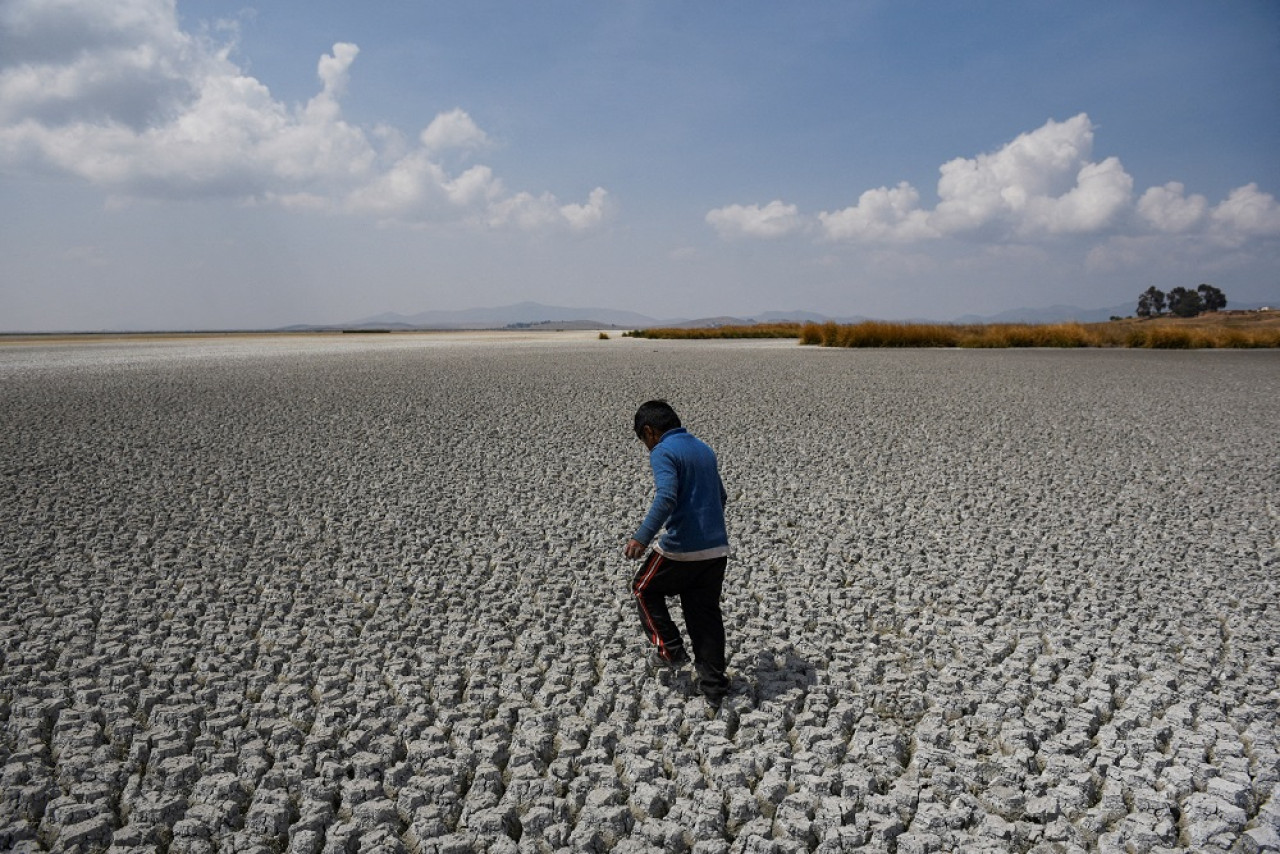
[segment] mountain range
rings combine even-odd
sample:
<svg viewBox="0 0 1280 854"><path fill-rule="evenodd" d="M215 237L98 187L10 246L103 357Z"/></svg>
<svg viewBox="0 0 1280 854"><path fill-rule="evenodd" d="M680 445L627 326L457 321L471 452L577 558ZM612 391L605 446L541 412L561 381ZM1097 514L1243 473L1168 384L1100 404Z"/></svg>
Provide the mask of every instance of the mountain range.
<svg viewBox="0 0 1280 854"><path fill-rule="evenodd" d="M794 322L820 322L855 323L871 319L865 316L833 316L802 310L764 312L747 316L723 316L692 318L651 316L636 312L599 307L566 307L528 301L508 305L452 310L429 310L410 315L389 312L346 323L323 326L291 326L289 330L322 329L458 330L507 328L580 329L636 329L661 326L698 327L740 324ZM998 323L1104 322L1115 316L1127 316L1133 314L1135 302L1128 302L1120 305L1091 309L1067 305L1013 309L990 315L969 314L941 321L936 318L906 318L902 322ZM1262 305L1230 305L1234 309L1252 309Z"/></svg>
<svg viewBox="0 0 1280 854"><path fill-rule="evenodd" d="M729 315L710 317L656 317L637 312L599 307L568 307L527 301L508 305L451 310L429 310L413 314L388 312L333 326L348 329L487 329L513 327L545 327L616 328L634 329L659 326L695 327L740 324L793 322L826 322L853 323L871 319L865 316L835 316L803 310L770 311L749 315ZM989 316L967 315L948 321L961 323L1016 322L1104 321L1115 315L1132 313L1132 305L1127 304L1100 309L1084 309L1073 306L1058 305L1045 308L1022 308ZM911 318L915 321L936 320L925 318Z"/></svg>
<svg viewBox="0 0 1280 854"><path fill-rule="evenodd" d="M384 313L350 324L358 327L381 326L396 328L467 329L503 327L517 325L590 321L601 326L636 328L657 323L655 318L634 312L602 308L579 308L547 305L527 301L503 306L457 310L430 310L411 315Z"/></svg>

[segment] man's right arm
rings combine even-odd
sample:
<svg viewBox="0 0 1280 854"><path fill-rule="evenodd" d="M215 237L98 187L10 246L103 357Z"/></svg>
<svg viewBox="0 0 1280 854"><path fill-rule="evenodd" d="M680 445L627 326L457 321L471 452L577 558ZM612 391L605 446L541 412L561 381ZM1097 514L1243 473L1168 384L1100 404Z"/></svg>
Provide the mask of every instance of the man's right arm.
<svg viewBox="0 0 1280 854"><path fill-rule="evenodd" d="M655 483L655 496L646 517L634 534L632 539L646 545L652 540L670 517L675 508L678 492L678 480L675 462L673 457L656 448L649 456Z"/></svg>

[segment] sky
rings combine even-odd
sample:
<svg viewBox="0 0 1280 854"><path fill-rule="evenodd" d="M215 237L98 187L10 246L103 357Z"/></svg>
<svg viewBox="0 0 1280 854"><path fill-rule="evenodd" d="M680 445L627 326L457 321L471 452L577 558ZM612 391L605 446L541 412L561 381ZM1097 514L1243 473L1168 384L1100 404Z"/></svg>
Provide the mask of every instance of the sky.
<svg viewBox="0 0 1280 854"><path fill-rule="evenodd" d="M1013 1L581 2L253 0L0 0L0 331L268 328L524 302L632 310L663 319L800 310L843 316L943 318L1063 304L1096 308L1135 302L1142 290L1212 283L1233 303L1280 303L1280 4L1270 0Z"/></svg>

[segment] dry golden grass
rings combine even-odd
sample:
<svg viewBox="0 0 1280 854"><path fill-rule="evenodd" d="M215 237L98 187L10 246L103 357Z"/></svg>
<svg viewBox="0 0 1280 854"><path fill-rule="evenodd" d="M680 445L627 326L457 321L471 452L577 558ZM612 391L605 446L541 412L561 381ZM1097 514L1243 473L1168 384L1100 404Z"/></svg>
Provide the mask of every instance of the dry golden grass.
<svg viewBox="0 0 1280 854"><path fill-rule="evenodd" d="M978 348L1042 347L1061 348L1090 347L1127 347L1161 349L1280 348L1280 312L1222 312L1191 318L1122 319L1104 323L1008 324L961 325L866 322L849 325L831 323L803 325L799 335L801 344L841 347L955 347Z"/></svg>
<svg viewBox="0 0 1280 854"><path fill-rule="evenodd" d="M1225 311L1188 318L1119 319L1104 323L1002 324L972 324L966 325L869 321L854 324L820 323L788 323L689 328L653 328L626 332L623 336L659 339L798 338L802 345L843 347L1079 348L1086 347L1118 347L1162 349L1280 348L1280 311L1260 312L1235 312Z"/></svg>
<svg viewBox="0 0 1280 854"><path fill-rule="evenodd" d="M1053 324L999 324L965 327L957 346L982 348L1039 347L1069 348L1101 346L1098 333L1082 324L1073 322Z"/></svg>
<svg viewBox="0 0 1280 854"><path fill-rule="evenodd" d="M1280 311L1252 312L1225 311L1205 314L1192 318L1126 319L1098 326L1106 326L1111 337L1122 340L1111 346L1123 346L1168 349L1247 348L1280 348Z"/></svg>
<svg viewBox="0 0 1280 854"><path fill-rule="evenodd" d="M801 343L843 347L963 347L986 348L1029 347L1075 347L1102 346L1098 337L1083 325L1076 323L1054 324L1010 324L962 325L905 323L890 323L870 321L852 325L811 324L802 329Z"/></svg>

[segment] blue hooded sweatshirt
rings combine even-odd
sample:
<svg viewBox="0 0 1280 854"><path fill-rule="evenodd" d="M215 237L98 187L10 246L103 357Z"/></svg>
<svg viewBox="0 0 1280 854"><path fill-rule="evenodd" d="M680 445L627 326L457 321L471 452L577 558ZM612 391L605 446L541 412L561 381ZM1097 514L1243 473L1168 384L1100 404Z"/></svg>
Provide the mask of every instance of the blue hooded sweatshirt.
<svg viewBox="0 0 1280 854"><path fill-rule="evenodd" d="M655 482L655 496L646 517L632 538L648 545L665 525L666 531L655 549L670 559L692 561L729 555L729 544L724 516L727 495L719 475L716 457L711 448L682 427L668 430L650 452L650 462Z"/></svg>

